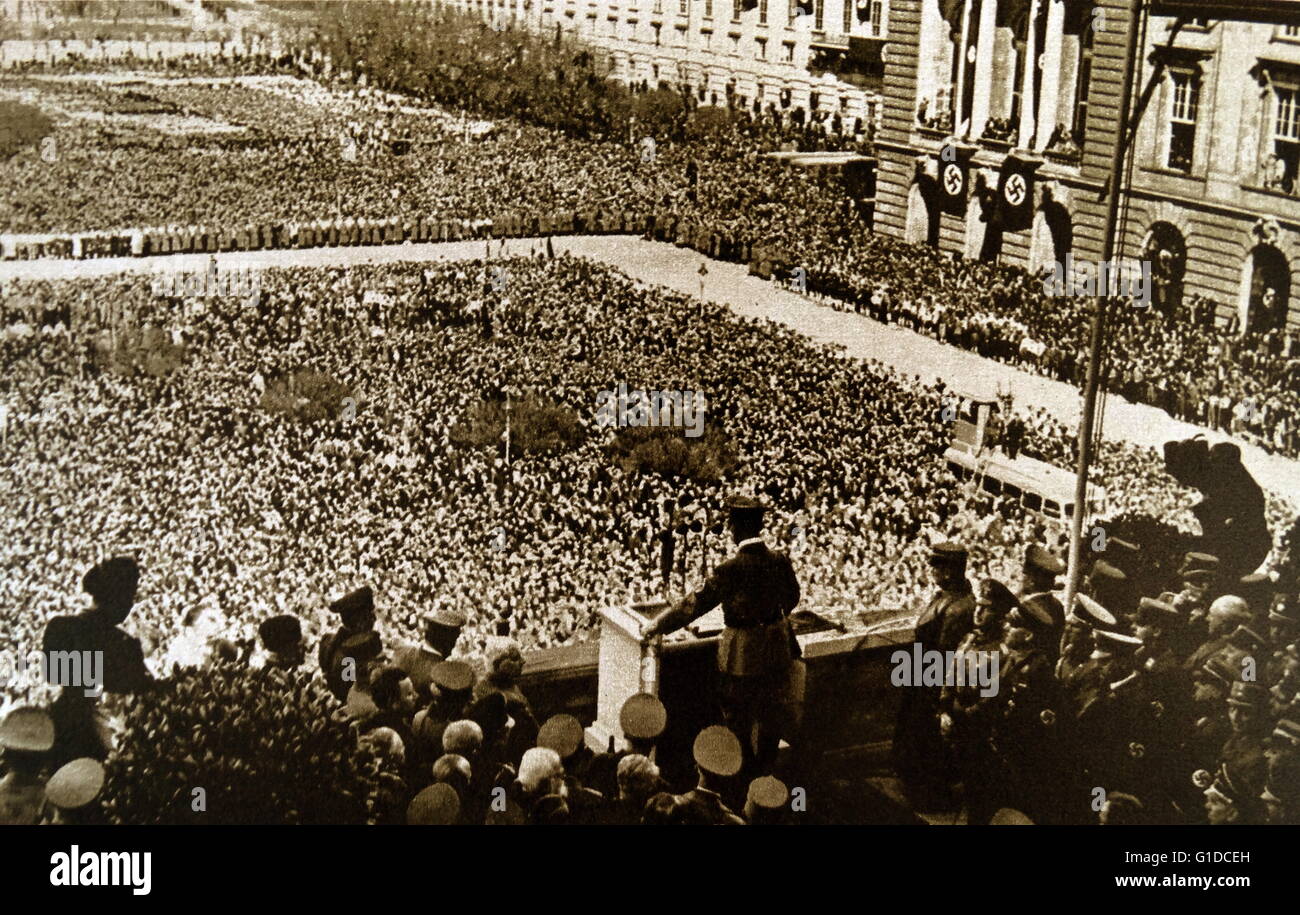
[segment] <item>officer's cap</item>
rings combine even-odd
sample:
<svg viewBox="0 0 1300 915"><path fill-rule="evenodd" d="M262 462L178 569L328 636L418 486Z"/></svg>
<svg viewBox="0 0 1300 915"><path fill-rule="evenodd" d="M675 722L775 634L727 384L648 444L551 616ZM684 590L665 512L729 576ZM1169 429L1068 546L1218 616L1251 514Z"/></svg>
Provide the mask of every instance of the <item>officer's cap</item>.
<svg viewBox="0 0 1300 915"><path fill-rule="evenodd" d="M694 761L701 770L718 776L727 777L733 776L740 770L742 763L742 752L740 743L734 733L724 726L715 725L704 729L696 737L693 747Z"/></svg>
<svg viewBox="0 0 1300 915"><path fill-rule="evenodd" d="M572 715L561 713L550 717L542 724L537 737L537 746L552 749L563 759L567 759L575 753L583 743L583 729L581 723Z"/></svg>
<svg viewBox="0 0 1300 915"><path fill-rule="evenodd" d="M639 693L629 697L620 710L620 726L626 738L641 740L655 740L662 734L666 726L667 715L663 703L656 697L647 693Z"/></svg>
<svg viewBox="0 0 1300 915"><path fill-rule="evenodd" d="M374 611L374 597L372 589L368 586L363 586L330 603L330 610L341 616L354 615Z"/></svg>
<svg viewBox="0 0 1300 915"><path fill-rule="evenodd" d="M1159 625L1164 625L1181 620L1181 616L1178 611L1173 605L1160 600L1147 597L1141 597L1137 614L1139 621L1149 620Z"/></svg>
<svg viewBox="0 0 1300 915"><path fill-rule="evenodd" d="M944 566L964 567L966 563L968 554L966 548L959 544L945 541L933 544L930 548L928 558L931 565Z"/></svg>
<svg viewBox="0 0 1300 915"><path fill-rule="evenodd" d="M454 825L460 812L460 800L454 788L445 783L436 783L423 790L412 799L407 810L407 825Z"/></svg>
<svg viewBox="0 0 1300 915"><path fill-rule="evenodd" d="M1075 606L1073 612L1075 618L1094 629L1114 629L1119 625L1114 615L1093 598L1081 593L1075 596Z"/></svg>
<svg viewBox="0 0 1300 915"><path fill-rule="evenodd" d="M475 679L473 669L465 662L454 660L440 662L433 667L431 673L431 680L440 690L457 694L462 693L467 693L472 689Z"/></svg>
<svg viewBox="0 0 1300 915"><path fill-rule="evenodd" d="M98 602L115 603L134 595L140 576L140 569L135 559L130 557L114 557L99 563L90 569L84 576L82 582L83 590Z"/></svg>
<svg viewBox="0 0 1300 915"><path fill-rule="evenodd" d="M1052 612L1047 601L1039 594L1022 600L1016 609L1019 619L1025 624L1025 628L1042 631L1051 629L1060 625L1061 621Z"/></svg>
<svg viewBox="0 0 1300 915"><path fill-rule="evenodd" d="M1142 639L1118 631L1106 629L1094 629L1094 636L1103 640L1108 643L1111 648L1118 650L1134 650L1143 644Z"/></svg>
<svg viewBox="0 0 1300 915"><path fill-rule="evenodd" d="M49 751L54 745L54 726L51 718L44 710L31 706L23 706L11 710L0 724L0 746L7 750L39 753Z"/></svg>
<svg viewBox="0 0 1300 915"><path fill-rule="evenodd" d="M1062 574L1066 568L1065 563L1043 547L1037 544L1031 544L1026 551L1024 565L1027 569L1054 576Z"/></svg>
<svg viewBox="0 0 1300 915"><path fill-rule="evenodd" d="M73 810L86 806L98 797L105 780L105 771L103 766L98 760L87 758L80 758L67 763L53 774L46 786L46 798L53 805L64 810Z"/></svg>
<svg viewBox="0 0 1300 915"><path fill-rule="evenodd" d="M765 811L772 812L784 808L789 796L788 787L780 780L771 776L764 776L752 780L748 788L746 806L752 806Z"/></svg>
<svg viewBox="0 0 1300 915"><path fill-rule="evenodd" d="M1099 560L1093 566L1088 577L1090 581L1095 582L1108 581L1112 583L1118 583L1127 581L1128 576L1117 567L1103 560Z"/></svg>
<svg viewBox="0 0 1300 915"><path fill-rule="evenodd" d="M1227 702L1231 705L1246 708L1266 708L1269 697L1267 689L1263 685L1238 680L1232 684Z"/></svg>

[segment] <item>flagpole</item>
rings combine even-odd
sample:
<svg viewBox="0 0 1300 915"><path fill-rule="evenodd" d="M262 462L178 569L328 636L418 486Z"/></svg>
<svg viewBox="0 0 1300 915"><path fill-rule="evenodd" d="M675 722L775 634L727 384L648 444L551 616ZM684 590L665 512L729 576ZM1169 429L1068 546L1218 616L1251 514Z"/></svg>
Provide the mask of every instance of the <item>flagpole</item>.
<svg viewBox="0 0 1300 915"><path fill-rule="evenodd" d="M1083 518L1088 506L1088 483L1092 452L1093 428L1095 423L1101 361L1109 296L1101 293L1097 299L1093 317L1083 407L1078 436L1079 452L1073 511L1071 519L1070 553L1064 601L1066 611L1071 612L1082 572ZM1114 253L1120 199L1122 191L1124 163L1128 150L1126 142L1141 20L1144 0L1131 0L1128 36L1118 115L1118 128L1112 157L1103 240L1102 263L1110 263Z"/></svg>

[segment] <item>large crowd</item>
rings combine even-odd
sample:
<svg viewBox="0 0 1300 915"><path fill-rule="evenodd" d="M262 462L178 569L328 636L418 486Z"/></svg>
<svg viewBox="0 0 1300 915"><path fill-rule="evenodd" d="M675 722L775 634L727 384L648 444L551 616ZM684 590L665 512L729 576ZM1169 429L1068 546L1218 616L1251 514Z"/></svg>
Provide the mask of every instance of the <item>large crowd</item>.
<svg viewBox="0 0 1300 915"><path fill-rule="evenodd" d="M616 271L536 247L532 256L447 263L266 270L250 298L162 296L147 276L10 283L0 317L4 410L0 418L0 591L7 609L0 650L13 657L39 647L48 620L84 609L76 581L109 555L131 555L143 573L126 629L139 639L147 676L165 679L176 666L287 662L264 628L270 618L296 618L301 644L318 645L336 622L331 598L366 585L377 639L389 647L417 643L429 616L460 619L459 668L422 680L393 653L374 653L366 700L346 703L401 772L380 820L483 822L496 815L494 789L507 787L509 814L531 822L739 822L785 790L761 778L748 791L731 764L733 737L711 730L695 746L701 794L667 792L648 753L597 759L576 745L572 721L538 724L518 685L519 652L588 638L603 606L657 598L694 583L732 549L719 529L725 488L750 488L772 504L767 538L793 554L807 608L847 629L884 610L920 611L936 584L927 542L962 541L968 567L983 573L959 644L1001 651L1016 667L995 702L944 692L930 719L978 817L1017 800L1038 820L1074 822L1088 814L1078 792L1094 783L1108 791L1108 821L1196 819L1191 768L1215 823L1264 818L1296 819L1296 801L1280 780L1295 768L1295 582L1219 571L1220 558L1195 549L1205 514L1152 451L1103 444L1098 475L1139 556L1187 546L1157 565L1128 553L1092 569L1085 600L1045 628L1037 611L991 584L1019 577L1026 544L1061 552L1064 527L955 478L943 462L945 388L812 346L783 328L632 281ZM120 123L61 122L55 162L25 150L0 167L10 187L0 218L6 231L145 228L270 223L297 227L323 219L393 220L403 241L413 220L448 219L536 229L539 214L615 211L632 230L754 264L831 302L1077 384L1090 313L1080 300L1052 297L1024 270L966 261L869 233L839 178L791 169L760 154L805 132L744 111L721 133L657 144L581 138L511 119L473 120L376 87L249 73L302 69L303 59L158 62L158 67L217 79L134 84L4 80L15 97L120 111ZM1229 333L1200 300L1176 312L1118 307L1106 377L1111 391L1292 455L1300 449L1300 337L1273 328ZM727 481L668 479L619 467L594 416L598 394L625 382L629 389L704 392L708 422L734 444L741 466ZM540 395L573 412L583 432L574 446L543 455L464 443L457 430L482 400ZM267 409L267 394L305 370L335 379L347 407L313 420ZM1020 414L1020 451L1068 466L1074 435L1044 414ZM172 134L128 122L142 112L157 124L196 118L242 126L238 133ZM1270 494L1261 509L1274 533L1289 523L1296 507ZM7 685L5 704L47 702L48 687ZM681 511L705 518L697 531L673 527ZM1257 682L1240 677L1242 657L1259 661ZM1079 744L1087 757L1073 770L1065 749Z"/></svg>

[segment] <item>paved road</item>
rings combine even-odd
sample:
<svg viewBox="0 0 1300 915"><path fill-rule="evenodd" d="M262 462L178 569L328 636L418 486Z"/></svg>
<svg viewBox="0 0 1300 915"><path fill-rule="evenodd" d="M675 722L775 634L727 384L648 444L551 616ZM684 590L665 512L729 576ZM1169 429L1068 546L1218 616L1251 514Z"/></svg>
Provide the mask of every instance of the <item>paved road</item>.
<svg viewBox="0 0 1300 915"><path fill-rule="evenodd" d="M708 259L688 249L631 236L552 237L553 249L610 263L641 282L657 284L695 296L700 290L699 264L707 263L703 294L711 300L726 304L738 315L777 320L815 341L837 345L856 358L872 358L925 379L941 378L953 386L1013 391L1017 405L1042 408L1074 428L1079 420L1082 399L1076 388L974 354L902 328L824 306L811 299L749 274L745 266ZM221 269L259 268L269 266L379 263L408 260L454 260L484 256L488 244L480 240L442 243L219 253L216 258ZM61 261L0 261L0 277L87 277L123 272L206 269L208 254L156 257ZM1105 400L1105 437L1159 449L1163 442L1204 432L1212 442L1226 436L1172 418L1160 410L1112 396ZM1262 485L1300 505L1300 464L1239 441L1245 463ZM506 241L506 255L526 254L545 245L545 239L515 239ZM493 257L500 252L500 241L490 243Z"/></svg>

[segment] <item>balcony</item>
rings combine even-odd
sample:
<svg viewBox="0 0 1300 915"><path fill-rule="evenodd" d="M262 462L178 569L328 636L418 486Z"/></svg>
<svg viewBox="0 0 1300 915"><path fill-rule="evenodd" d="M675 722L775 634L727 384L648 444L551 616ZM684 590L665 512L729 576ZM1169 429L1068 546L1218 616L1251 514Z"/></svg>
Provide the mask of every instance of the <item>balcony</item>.
<svg viewBox="0 0 1300 915"><path fill-rule="evenodd" d="M850 45L850 36L846 33L837 33L821 31L813 31L811 39L811 44L813 48L830 50L847 51Z"/></svg>

